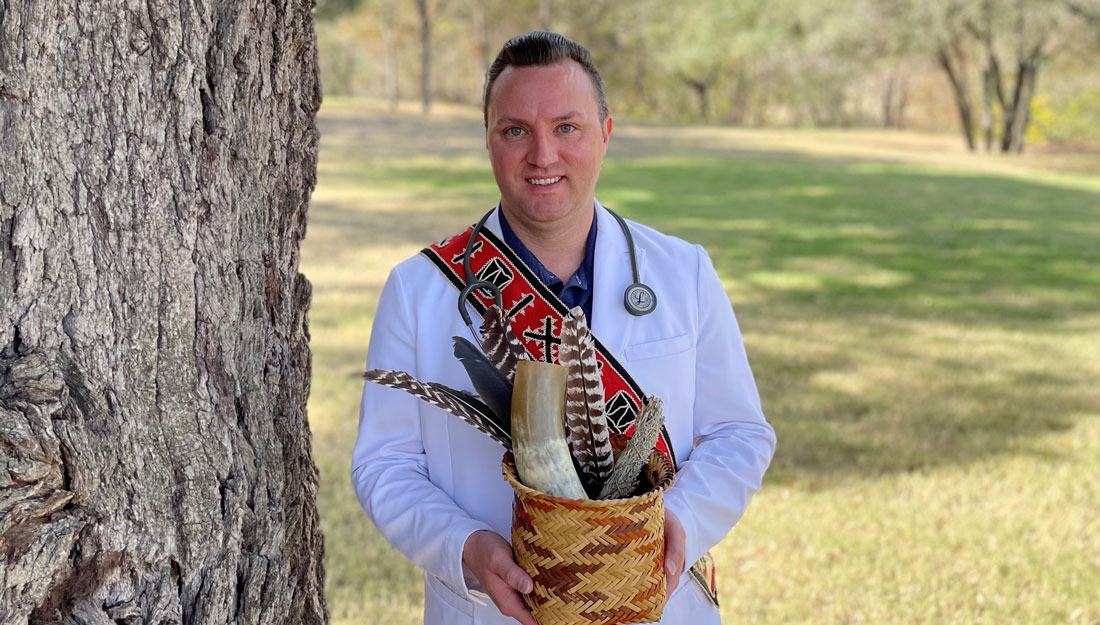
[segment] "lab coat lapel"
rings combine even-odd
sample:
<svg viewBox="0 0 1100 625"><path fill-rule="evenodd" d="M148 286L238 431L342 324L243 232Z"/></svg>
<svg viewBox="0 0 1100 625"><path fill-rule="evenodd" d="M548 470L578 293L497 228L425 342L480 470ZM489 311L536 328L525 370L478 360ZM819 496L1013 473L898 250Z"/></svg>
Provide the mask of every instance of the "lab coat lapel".
<svg viewBox="0 0 1100 625"><path fill-rule="evenodd" d="M624 292L632 282L632 277L629 250L625 237L616 219L597 202L595 207L597 216L597 238L595 248L593 292L593 318L591 326L594 334L612 354L621 359L627 341L636 319L624 307ZM644 276L643 269L644 254L638 249L639 274Z"/></svg>

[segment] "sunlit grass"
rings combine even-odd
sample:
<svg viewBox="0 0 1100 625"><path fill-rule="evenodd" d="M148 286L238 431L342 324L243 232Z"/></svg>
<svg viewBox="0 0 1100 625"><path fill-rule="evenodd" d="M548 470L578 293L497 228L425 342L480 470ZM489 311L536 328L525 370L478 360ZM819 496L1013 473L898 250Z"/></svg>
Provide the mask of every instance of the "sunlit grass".
<svg viewBox="0 0 1100 625"><path fill-rule="evenodd" d="M668 128L619 124L598 192L601 200L624 214L707 247L734 302L767 414L779 434L779 448L763 489L740 524L716 549L726 623L1100 623L1100 483L1097 479L1100 293L1100 185L1081 159L1032 156L1016 160L965 155L945 138L873 133ZM457 109L427 119L327 104L322 113L322 155L301 267L314 284L311 330L314 362L309 411L321 476L321 511L326 540L329 604L335 625L366 622L418 623L422 599L420 572L385 544L361 511L348 479L363 364L377 297L389 268L430 242L465 227L497 200L476 111Z"/></svg>

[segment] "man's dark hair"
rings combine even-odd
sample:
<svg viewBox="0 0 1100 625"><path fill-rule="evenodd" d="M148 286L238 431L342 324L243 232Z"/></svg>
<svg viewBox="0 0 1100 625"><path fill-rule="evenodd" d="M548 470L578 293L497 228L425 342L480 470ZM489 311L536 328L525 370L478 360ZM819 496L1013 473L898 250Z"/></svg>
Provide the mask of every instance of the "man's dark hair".
<svg viewBox="0 0 1100 625"><path fill-rule="evenodd" d="M514 37L505 43L487 72L483 96L483 112L486 128L488 120L487 114L489 98L492 88L500 74L509 66L539 66L552 65L570 59L578 63L588 75L592 83L596 94L601 122L607 118L609 113L601 77L592 60L592 55L587 48L557 33L545 31L532 31Z"/></svg>

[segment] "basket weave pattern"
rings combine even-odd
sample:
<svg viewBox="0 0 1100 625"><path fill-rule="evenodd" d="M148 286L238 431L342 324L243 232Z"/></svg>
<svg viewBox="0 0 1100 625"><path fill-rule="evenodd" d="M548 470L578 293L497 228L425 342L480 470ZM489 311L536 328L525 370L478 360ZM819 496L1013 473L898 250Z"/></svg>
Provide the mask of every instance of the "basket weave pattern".
<svg viewBox="0 0 1100 625"><path fill-rule="evenodd" d="M504 476L515 490L512 530L513 551L517 562L534 580L534 589L523 597L540 625L610 624L655 622L659 620L666 600L666 582L663 568L664 552L664 523L663 490L672 482L673 470L664 456L655 452L644 472L650 488L647 493L635 497L612 500L578 500L555 497L526 487L518 481L512 453L508 452L503 461Z"/></svg>

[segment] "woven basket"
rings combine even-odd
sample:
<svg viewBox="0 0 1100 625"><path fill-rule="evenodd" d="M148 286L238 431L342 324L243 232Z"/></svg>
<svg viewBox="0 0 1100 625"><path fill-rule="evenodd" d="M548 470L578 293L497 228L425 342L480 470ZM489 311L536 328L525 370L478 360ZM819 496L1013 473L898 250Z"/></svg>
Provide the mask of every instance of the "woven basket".
<svg viewBox="0 0 1100 625"><path fill-rule="evenodd" d="M513 455L508 451L503 458L503 474L515 491L513 508L512 541L515 560L534 580L534 588L523 597L540 625L614 624L655 622L660 619L666 599L666 581L664 571L664 519L663 492L675 474L666 457L654 451L644 472L648 491L635 497L611 500L578 500L555 497L526 487L518 480Z"/></svg>

